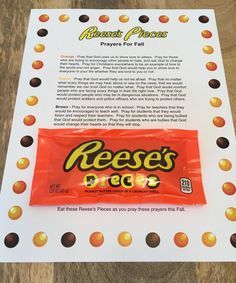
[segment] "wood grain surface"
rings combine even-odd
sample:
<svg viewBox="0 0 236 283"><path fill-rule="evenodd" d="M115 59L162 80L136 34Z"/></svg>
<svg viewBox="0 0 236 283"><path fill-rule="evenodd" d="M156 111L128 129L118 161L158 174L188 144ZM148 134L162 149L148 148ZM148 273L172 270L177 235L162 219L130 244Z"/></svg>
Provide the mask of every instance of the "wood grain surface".
<svg viewBox="0 0 236 283"><path fill-rule="evenodd" d="M1 0L0 3L0 178L2 178L11 126L21 64L30 9L36 8L127 8L192 9L215 9L219 34L223 57L234 122L236 126L236 82L235 78L236 70L236 0L158 0L113 0L109 1L103 0L70 0ZM236 265L233 263L54 263L49 264L0 264L0 282L15 282L19 283L38 282L121 282L231 282L236 282Z"/></svg>

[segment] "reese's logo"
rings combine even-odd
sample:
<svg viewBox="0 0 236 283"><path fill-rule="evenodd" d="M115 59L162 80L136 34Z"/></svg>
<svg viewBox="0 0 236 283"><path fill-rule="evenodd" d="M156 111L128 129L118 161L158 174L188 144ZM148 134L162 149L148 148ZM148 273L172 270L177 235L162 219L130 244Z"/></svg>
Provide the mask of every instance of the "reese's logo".
<svg viewBox="0 0 236 283"><path fill-rule="evenodd" d="M166 146L161 147L159 150L152 150L148 151L141 149L139 149L132 151L124 149L114 152L111 150L105 148L105 143L100 140L91 140L81 144L70 152L66 158L63 167L64 171L67 172L71 171L76 165L80 171L94 170L101 171L110 168L114 170L123 170L127 169L132 171L136 171L140 169L144 169L149 171L160 170L167 172L173 170L178 153Z"/></svg>

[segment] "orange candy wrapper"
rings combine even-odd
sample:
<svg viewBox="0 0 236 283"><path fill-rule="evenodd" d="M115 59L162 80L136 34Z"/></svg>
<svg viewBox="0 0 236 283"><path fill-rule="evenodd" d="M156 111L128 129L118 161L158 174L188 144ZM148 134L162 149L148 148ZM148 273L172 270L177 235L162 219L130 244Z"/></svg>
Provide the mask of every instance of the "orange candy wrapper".
<svg viewBox="0 0 236 283"><path fill-rule="evenodd" d="M197 131L189 130L165 129L134 129L130 130L114 129L39 129L37 155L32 186L30 205L57 205L95 203L101 202L110 203L158 203L181 204L206 204L202 183Z"/></svg>

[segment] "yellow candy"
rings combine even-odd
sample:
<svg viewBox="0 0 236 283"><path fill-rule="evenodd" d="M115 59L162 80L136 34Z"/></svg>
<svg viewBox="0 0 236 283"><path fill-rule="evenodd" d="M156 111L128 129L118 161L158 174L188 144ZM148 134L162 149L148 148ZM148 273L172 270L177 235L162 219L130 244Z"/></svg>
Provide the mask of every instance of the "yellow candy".
<svg viewBox="0 0 236 283"><path fill-rule="evenodd" d="M231 221L236 221L236 208L234 207L230 207L226 209L225 214L226 218Z"/></svg>
<svg viewBox="0 0 236 283"><path fill-rule="evenodd" d="M69 19L69 15L65 14L61 14L63 15L60 15L59 20L62 22L67 22Z"/></svg>
<svg viewBox="0 0 236 283"><path fill-rule="evenodd" d="M121 246L126 247L130 245L132 241L132 237L130 233L125 231L123 232L121 232L118 236L118 242Z"/></svg>
<svg viewBox="0 0 236 283"><path fill-rule="evenodd" d="M30 162L28 158L24 157L22 158L21 158L17 161L16 165L18 169L22 169L22 170L27 168L29 166Z"/></svg>
<svg viewBox="0 0 236 283"><path fill-rule="evenodd" d="M207 54L212 54L214 51L213 47L209 45L207 45L203 47L203 52Z"/></svg>
<svg viewBox="0 0 236 283"><path fill-rule="evenodd" d="M203 244L207 246L208 247L213 247L216 243L216 237L213 233L209 232L205 232L202 236L202 240Z"/></svg>
<svg viewBox="0 0 236 283"><path fill-rule="evenodd" d="M37 104L38 102L38 98L35 96L29 96L26 100L26 102L29 106L33 106Z"/></svg>
<svg viewBox="0 0 236 283"><path fill-rule="evenodd" d="M47 233L41 232L39 232L35 234L33 238L33 244L38 247L40 247L44 246L47 242L48 238L46 234Z"/></svg>
<svg viewBox="0 0 236 283"><path fill-rule="evenodd" d="M44 51L45 50L45 46L42 44L36 44L34 48L35 52L39 53Z"/></svg>
<svg viewBox="0 0 236 283"><path fill-rule="evenodd" d="M227 159L221 159L219 162L219 166L221 170L225 171L229 171L232 167L232 166L231 162Z"/></svg>
<svg viewBox="0 0 236 283"><path fill-rule="evenodd" d="M125 23L129 21L129 17L126 15L122 15L119 17L119 21L123 23Z"/></svg>
<svg viewBox="0 0 236 283"><path fill-rule="evenodd" d="M183 23L185 23L189 21L189 17L186 15L183 15L179 16L179 21Z"/></svg>
<svg viewBox="0 0 236 283"><path fill-rule="evenodd" d="M221 99L217 97L213 97L212 99L211 97L210 104L214 107L219 107L223 104L222 103Z"/></svg>
<svg viewBox="0 0 236 283"><path fill-rule="evenodd" d="M21 207L19 206L14 206L10 208L8 212L8 217L13 220L17 220L18 219L22 216L22 212L23 212Z"/></svg>

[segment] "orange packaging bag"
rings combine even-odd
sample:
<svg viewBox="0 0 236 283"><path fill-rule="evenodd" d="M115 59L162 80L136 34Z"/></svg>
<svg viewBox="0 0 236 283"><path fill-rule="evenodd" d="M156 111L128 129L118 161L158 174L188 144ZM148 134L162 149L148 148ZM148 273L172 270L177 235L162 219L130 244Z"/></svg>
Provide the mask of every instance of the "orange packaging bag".
<svg viewBox="0 0 236 283"><path fill-rule="evenodd" d="M163 129L133 129L129 130L115 129L39 129L37 155L32 186L30 205L60 205L104 202L109 203L159 203L182 204L206 204L202 183L197 131L191 130Z"/></svg>

